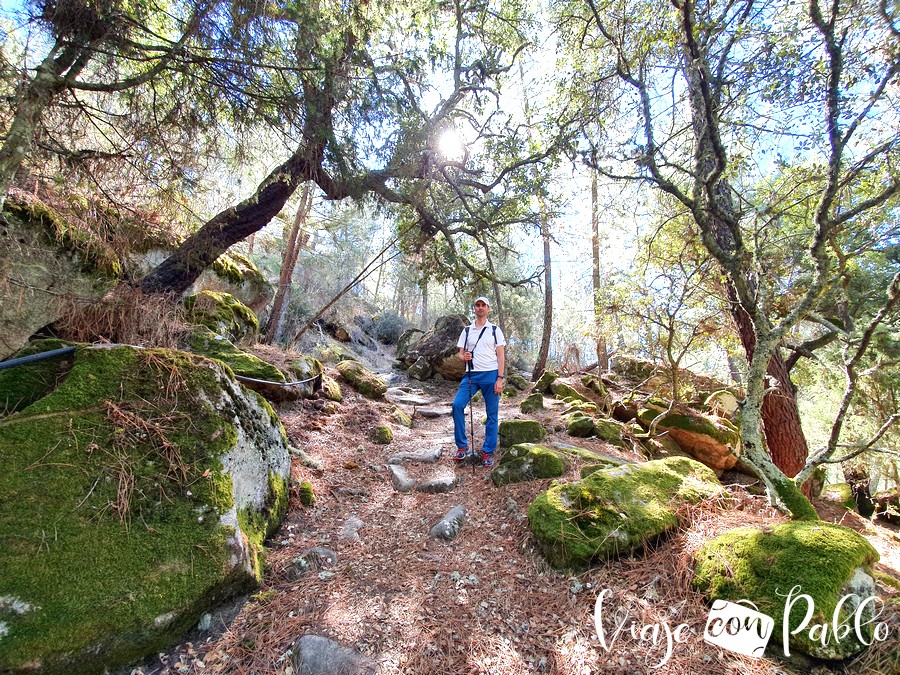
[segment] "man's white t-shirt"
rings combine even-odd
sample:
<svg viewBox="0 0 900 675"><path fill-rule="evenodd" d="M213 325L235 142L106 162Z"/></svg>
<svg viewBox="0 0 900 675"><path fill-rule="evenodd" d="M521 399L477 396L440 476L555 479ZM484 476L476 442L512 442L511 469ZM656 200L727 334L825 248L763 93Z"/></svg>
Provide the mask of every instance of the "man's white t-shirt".
<svg viewBox="0 0 900 675"><path fill-rule="evenodd" d="M478 372L498 370L499 366L496 351L497 346L506 346L505 338L499 326L496 327L496 344L494 340L494 325L487 320L483 327L476 327L474 320L469 327L468 341L466 338L466 331L463 330L457 343L457 347L473 353L473 371Z"/></svg>

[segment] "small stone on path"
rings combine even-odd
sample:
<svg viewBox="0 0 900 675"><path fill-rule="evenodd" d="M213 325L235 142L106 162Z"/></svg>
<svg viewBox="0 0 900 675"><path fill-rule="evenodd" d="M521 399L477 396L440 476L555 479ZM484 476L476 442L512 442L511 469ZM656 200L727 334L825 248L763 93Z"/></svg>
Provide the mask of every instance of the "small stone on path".
<svg viewBox="0 0 900 675"><path fill-rule="evenodd" d="M394 454L388 461L389 464L400 464L406 462L435 463L440 460L443 450L439 447L420 449L413 452L402 452Z"/></svg>
<svg viewBox="0 0 900 675"><path fill-rule="evenodd" d="M390 464L386 466L391 475L391 482L394 488L397 492L406 493L411 491L415 486L416 481L407 474L406 470L402 465Z"/></svg>
<svg viewBox="0 0 900 675"><path fill-rule="evenodd" d="M439 522L430 529L430 536L434 538L449 541L455 538L458 534L466 518L466 511L464 505L457 505L447 512Z"/></svg>
<svg viewBox="0 0 900 675"><path fill-rule="evenodd" d="M420 482L416 487L417 491L431 494L446 493L452 491L458 481L457 476L442 476L433 478Z"/></svg>
<svg viewBox="0 0 900 675"><path fill-rule="evenodd" d="M325 637L313 635L304 635L295 642L293 648L293 661L295 672L299 675L332 675L336 673L341 673L349 675L373 675L376 671L376 665L373 661L353 650Z"/></svg>

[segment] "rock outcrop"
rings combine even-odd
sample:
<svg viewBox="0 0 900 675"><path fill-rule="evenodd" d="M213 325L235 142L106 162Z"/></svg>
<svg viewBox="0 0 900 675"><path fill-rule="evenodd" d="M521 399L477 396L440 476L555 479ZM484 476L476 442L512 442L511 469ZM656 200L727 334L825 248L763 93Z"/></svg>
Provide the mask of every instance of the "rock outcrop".
<svg viewBox="0 0 900 675"><path fill-rule="evenodd" d="M460 381L465 373L465 365L457 356L458 351L457 342L462 331L469 322L462 315L451 315L437 319L434 328L423 335L406 351L403 361L407 367L414 365L421 358L430 366L432 370L448 380Z"/></svg>
<svg viewBox="0 0 900 675"><path fill-rule="evenodd" d="M667 431L669 436L688 454L718 472L730 469L737 463L740 457L740 432L730 421L715 416L701 414L684 405L677 405L657 422L656 431ZM638 414L638 419L646 428L661 411L654 407L642 409Z"/></svg>
<svg viewBox="0 0 900 675"><path fill-rule="evenodd" d="M184 298L183 303L191 322L205 326L215 333L223 336L236 343L253 337L259 332L259 322L252 310L229 293L204 290Z"/></svg>
<svg viewBox="0 0 900 675"><path fill-rule="evenodd" d="M358 361L347 360L337 364L336 368L343 378L356 390L368 398L373 399L381 399L387 391L387 385L382 379L368 369Z"/></svg>
<svg viewBox="0 0 900 675"><path fill-rule="evenodd" d="M9 390L30 379L27 370L54 372L41 389L20 390L15 410L0 417L0 500L4 505L0 526L0 597L13 598L23 612L0 611L3 628L0 672L91 673L117 668L177 641L211 605L254 588L261 576L263 540L276 529L287 508L290 459L285 432L269 404L237 383L222 364L178 351L80 345L68 363L49 367L45 361L0 371L0 390ZM32 349L58 346L52 342Z"/></svg>

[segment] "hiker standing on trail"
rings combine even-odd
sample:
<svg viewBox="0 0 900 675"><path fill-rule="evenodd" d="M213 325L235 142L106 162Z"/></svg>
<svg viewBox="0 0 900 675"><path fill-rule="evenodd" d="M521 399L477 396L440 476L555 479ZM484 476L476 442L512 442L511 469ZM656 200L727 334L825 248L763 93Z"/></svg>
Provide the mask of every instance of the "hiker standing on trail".
<svg viewBox="0 0 900 675"><path fill-rule="evenodd" d="M487 320L487 316L490 311L489 300L481 295L474 302L475 321L463 330L458 341L458 357L466 364L466 371L452 405L455 441L457 450L454 461L464 461L469 455L468 439L466 435L464 410L477 391L481 391L484 397L487 420L481 456L483 466L493 467L493 453L497 447L499 402L505 376L505 339L501 329Z"/></svg>

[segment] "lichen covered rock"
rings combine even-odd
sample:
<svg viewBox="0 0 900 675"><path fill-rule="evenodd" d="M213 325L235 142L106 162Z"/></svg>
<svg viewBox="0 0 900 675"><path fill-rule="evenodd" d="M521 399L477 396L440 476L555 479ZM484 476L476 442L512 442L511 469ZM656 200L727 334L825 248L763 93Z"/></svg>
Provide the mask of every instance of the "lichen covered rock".
<svg viewBox="0 0 900 675"><path fill-rule="evenodd" d="M340 386L337 381L327 375L323 375L322 380L322 393L327 400L337 402L342 402L343 398L342 392Z"/></svg>
<svg viewBox="0 0 900 675"><path fill-rule="evenodd" d="M851 510L855 509L856 505L851 486L847 483L826 484L823 488L820 497L823 501L827 501L841 504L846 508Z"/></svg>
<svg viewBox="0 0 900 675"><path fill-rule="evenodd" d="M353 388L368 398L373 399L379 399L383 397L387 390L387 385L382 379L370 371L363 365L357 361L348 361L339 362L336 367L341 376L344 377Z"/></svg>
<svg viewBox="0 0 900 675"><path fill-rule="evenodd" d="M597 437L614 445L623 445L623 434L625 428L623 424L612 420L599 418L594 420L594 433Z"/></svg>
<svg viewBox="0 0 900 675"><path fill-rule="evenodd" d="M49 673L91 673L116 668L175 643L213 604L253 588L261 577L263 542L278 526L288 504L289 449L283 428L267 402L239 385L221 364L177 351L79 346L70 367L48 392L0 419L0 503L4 504L0 527L0 597L14 598L29 610L0 617L5 628L0 649L0 672L34 670Z"/></svg>
<svg viewBox="0 0 900 675"><path fill-rule="evenodd" d="M374 428L371 433L371 439L374 443L384 445L390 444L393 440L393 432L389 425L379 425Z"/></svg>
<svg viewBox="0 0 900 675"><path fill-rule="evenodd" d="M189 319L194 323L205 326L213 332L226 337L233 342L238 342L256 335L259 330L258 319L252 310L229 293L205 290L186 297L183 302L188 314Z"/></svg>
<svg viewBox="0 0 900 675"><path fill-rule="evenodd" d="M586 403L590 403L589 399L579 392L573 387L567 383L556 380L549 385L549 387L552 393L559 399L563 400L578 401Z"/></svg>
<svg viewBox="0 0 900 675"><path fill-rule="evenodd" d="M554 486L538 496L529 508L528 515L531 530L550 564L558 568L578 568L596 560L603 560L632 552L655 540L677 526L676 510L685 503L693 503L720 495L723 489L712 471L693 459L675 458L621 466L594 472L579 481Z"/></svg>
<svg viewBox="0 0 900 675"><path fill-rule="evenodd" d="M577 413L568 417L566 428L566 433L571 436L581 438L586 438L594 434L594 420L590 417L586 415Z"/></svg>
<svg viewBox="0 0 900 675"><path fill-rule="evenodd" d="M815 608L808 626L788 638L788 650L795 650L820 659L843 659L858 653L864 648L851 627L840 640L830 633L824 644L809 633L812 624L831 624L837 604L845 596L854 593L858 596L843 605L838 616L839 623L848 620L853 627L853 614L860 602L875 595L871 567L879 558L877 551L859 534L845 527L820 521L793 521L769 529L741 528L727 532L707 543L695 556L695 587L706 595L709 600L748 600L776 621L769 648L776 644L776 653L783 653L785 607L792 590L795 598L801 593L813 598ZM807 610L808 602L801 600L792 604L788 613L788 634L800 627ZM866 640L872 641L871 611L862 629Z"/></svg>
<svg viewBox="0 0 900 675"><path fill-rule="evenodd" d="M544 409L543 396L540 392L534 392L526 397L520 404L520 411L524 414L531 414Z"/></svg>
<svg viewBox="0 0 900 675"><path fill-rule="evenodd" d="M540 423L534 420L502 420L499 424L499 447L511 447L523 443L531 443L540 441L547 433Z"/></svg>
<svg viewBox="0 0 900 675"><path fill-rule="evenodd" d="M500 486L512 483L540 479L552 478L562 476L565 471L566 465L562 454L546 446L528 443L516 445L504 452L499 464L492 470L490 477L495 486Z"/></svg>
<svg viewBox="0 0 900 675"><path fill-rule="evenodd" d="M319 360L311 356L303 356L300 358L292 361L289 366L290 373L292 377L292 381L303 381L303 384L295 385L302 394L303 398L310 398L314 397L318 389L322 387L324 377L322 364Z"/></svg>

